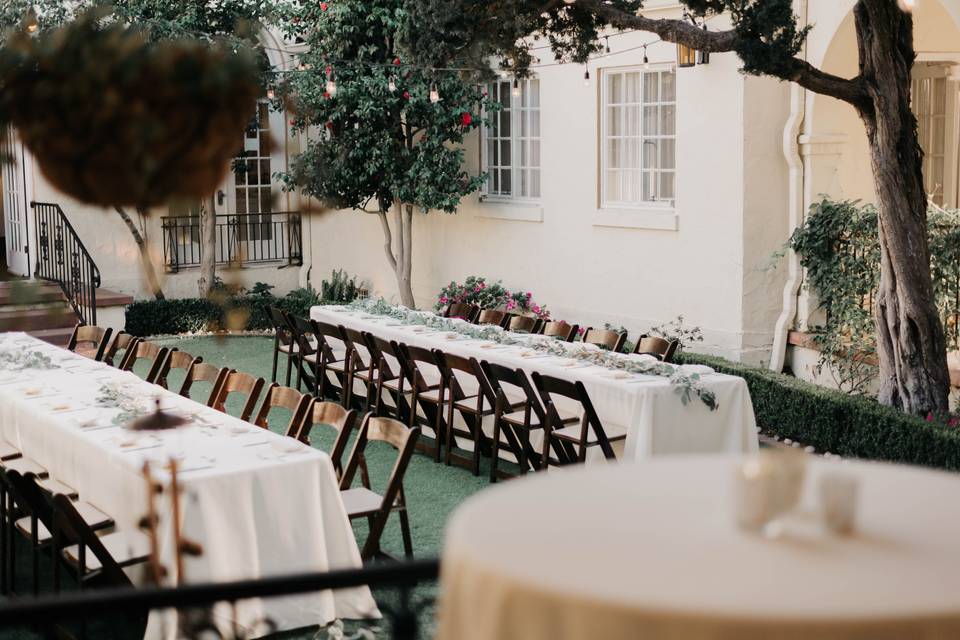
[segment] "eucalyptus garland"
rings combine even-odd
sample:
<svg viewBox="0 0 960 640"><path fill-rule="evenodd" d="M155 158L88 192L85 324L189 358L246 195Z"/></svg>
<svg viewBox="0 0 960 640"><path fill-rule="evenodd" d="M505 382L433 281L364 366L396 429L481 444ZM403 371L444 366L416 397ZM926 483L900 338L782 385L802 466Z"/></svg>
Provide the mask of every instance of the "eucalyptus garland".
<svg viewBox="0 0 960 640"><path fill-rule="evenodd" d="M0 352L0 370L13 371L21 371L27 369L35 369L48 370L56 367L49 356L39 351L28 350L18 351L7 350Z"/></svg>
<svg viewBox="0 0 960 640"><path fill-rule="evenodd" d="M415 325L458 334L474 339L490 341L505 345L525 347L552 355L577 359L596 366L638 374L657 376L669 379L685 407L696 395L712 411L719 407L715 394L703 386L701 374L685 372L682 367L660 362L650 358L637 358L622 354L601 350L594 346L581 343L567 343L548 337L510 332L494 325L475 325L459 319L444 318L431 312L411 310L402 306L395 306L381 299L356 300L347 307L373 315L388 317L407 325Z"/></svg>
<svg viewBox="0 0 960 640"><path fill-rule="evenodd" d="M100 386L98 395L94 402L99 407L120 409L119 413L112 419L112 423L116 425L126 424L137 418L141 417L148 412L140 398L127 391L125 386L115 383L105 383Z"/></svg>

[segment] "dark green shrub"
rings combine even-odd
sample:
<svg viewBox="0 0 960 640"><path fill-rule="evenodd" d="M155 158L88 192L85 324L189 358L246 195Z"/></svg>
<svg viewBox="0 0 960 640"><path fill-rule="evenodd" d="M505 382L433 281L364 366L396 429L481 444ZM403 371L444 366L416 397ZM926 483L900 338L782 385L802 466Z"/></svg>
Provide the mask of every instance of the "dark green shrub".
<svg viewBox="0 0 960 640"><path fill-rule="evenodd" d="M685 353L677 357L680 362L705 364L720 372L745 378L749 388L758 425L766 432L813 446L820 451L828 451L842 456L914 464L960 471L960 431L923 420L882 405L870 398L851 395L760 368L732 362L721 358Z"/></svg>

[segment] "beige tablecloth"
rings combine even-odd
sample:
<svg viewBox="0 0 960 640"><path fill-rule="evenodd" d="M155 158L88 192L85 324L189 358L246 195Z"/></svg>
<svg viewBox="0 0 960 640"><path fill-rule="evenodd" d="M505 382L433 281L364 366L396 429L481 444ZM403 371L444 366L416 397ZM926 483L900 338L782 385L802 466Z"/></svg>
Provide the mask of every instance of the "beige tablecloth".
<svg viewBox="0 0 960 640"><path fill-rule="evenodd" d="M51 357L58 368L0 371L0 435L43 466L56 478L77 489L82 499L92 503L116 520L118 530L135 529L146 512L146 486L141 474L143 460L153 460L157 468L173 455L183 458L183 535L203 545L203 555L187 559L185 580L195 583L235 580L361 566L360 554L340 496L332 464L326 453L305 446L292 452L292 439L268 432L145 382L135 376L89 360L18 333L0 334L0 352L38 352ZM243 600L236 608L239 624L253 630L266 618L283 630L329 622L337 618L359 618L379 615L367 587L265 600ZM134 438L128 430L108 426L120 410L97 407L95 402L104 384L118 384L131 395L142 397L147 406L159 395L164 406L196 419L194 423L178 430ZM174 571L168 500L159 501L164 539L161 562ZM159 615L152 615L147 637L174 634L175 624L161 624ZM225 617L233 615L226 606L218 611Z"/></svg>
<svg viewBox="0 0 960 640"><path fill-rule="evenodd" d="M311 319L367 331L384 339L467 357L472 357L531 373L535 371L556 377L583 382L603 424L624 426L628 434L620 457L627 460L647 458L656 455L686 453L749 453L758 449L755 419L747 385L742 378L714 373L703 376L702 385L716 394L720 407L712 412L695 396L685 406L675 388L666 378L649 375L627 381L613 377L615 372L599 367L566 368L560 364L564 359L553 357L523 358L521 347L486 349L477 340L447 340L442 333L417 333L424 327L398 326L394 320L340 308L317 306L311 309ZM537 449L543 435L535 430L530 440ZM464 379L464 389L473 392L477 386ZM599 447L590 453L600 456Z"/></svg>
<svg viewBox="0 0 960 640"><path fill-rule="evenodd" d="M510 482L481 492L457 509L448 527L443 554L438 640L627 640L748 640L944 640L960 636L960 476L892 465L816 461L808 471L808 496L821 472L839 469L860 478L859 528L851 538L825 535L814 515L787 521L783 536L771 540L739 531L733 523L732 490L736 459L728 457L685 457L563 471Z"/></svg>

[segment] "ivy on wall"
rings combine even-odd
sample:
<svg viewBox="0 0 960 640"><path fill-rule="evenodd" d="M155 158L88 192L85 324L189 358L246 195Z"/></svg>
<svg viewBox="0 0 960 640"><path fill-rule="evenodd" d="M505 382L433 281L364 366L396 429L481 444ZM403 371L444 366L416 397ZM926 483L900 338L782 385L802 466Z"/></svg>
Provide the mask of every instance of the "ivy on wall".
<svg viewBox="0 0 960 640"><path fill-rule="evenodd" d="M798 252L810 286L814 291L825 314L825 322L815 328L813 340L820 353L818 373L826 368L833 373L839 386L850 393L864 393L876 374L876 339L873 313L880 274L880 249L877 231L877 211L872 204L861 205L858 201L833 201L824 199L812 206L803 226L794 232L786 247ZM928 212L928 226L931 254L931 267L936 303L943 321L949 349L956 349L960 343L960 212L931 207Z"/></svg>

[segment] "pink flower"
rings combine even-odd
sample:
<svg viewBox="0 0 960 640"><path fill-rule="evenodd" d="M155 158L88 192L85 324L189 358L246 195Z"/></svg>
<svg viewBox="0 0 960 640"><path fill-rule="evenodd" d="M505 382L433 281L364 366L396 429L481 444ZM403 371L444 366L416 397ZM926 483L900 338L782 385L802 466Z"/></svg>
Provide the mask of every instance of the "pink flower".
<svg viewBox="0 0 960 640"><path fill-rule="evenodd" d="M540 306L535 304L532 308L533 313L538 314L539 314L541 310Z"/></svg>
<svg viewBox="0 0 960 640"><path fill-rule="evenodd" d="M479 285L480 289L485 289L486 287L486 283L482 281L481 281Z"/></svg>
<svg viewBox="0 0 960 640"><path fill-rule="evenodd" d="M532 294L531 292L527 292L525 295L525 296L528 300L532 298Z"/></svg>
<svg viewBox="0 0 960 640"><path fill-rule="evenodd" d="M927 423L928 422L932 422L934 421L934 417L932 412L929 412L926 418Z"/></svg>
<svg viewBox="0 0 960 640"><path fill-rule="evenodd" d="M953 427L957 427L960 422L960 418L954 417L949 420L948 425L948 426Z"/></svg>
<svg viewBox="0 0 960 640"><path fill-rule="evenodd" d="M482 288L482 287L478 285L479 286L475 286L473 290L475 292L480 292Z"/></svg>
<svg viewBox="0 0 960 640"><path fill-rule="evenodd" d="M506 306L507 311L508 310L512 310L516 308L516 304L513 300L509 300Z"/></svg>
<svg viewBox="0 0 960 640"><path fill-rule="evenodd" d="M447 296L442 296L440 299L440 303L442 304L446 304L448 301L448 300Z"/></svg>

